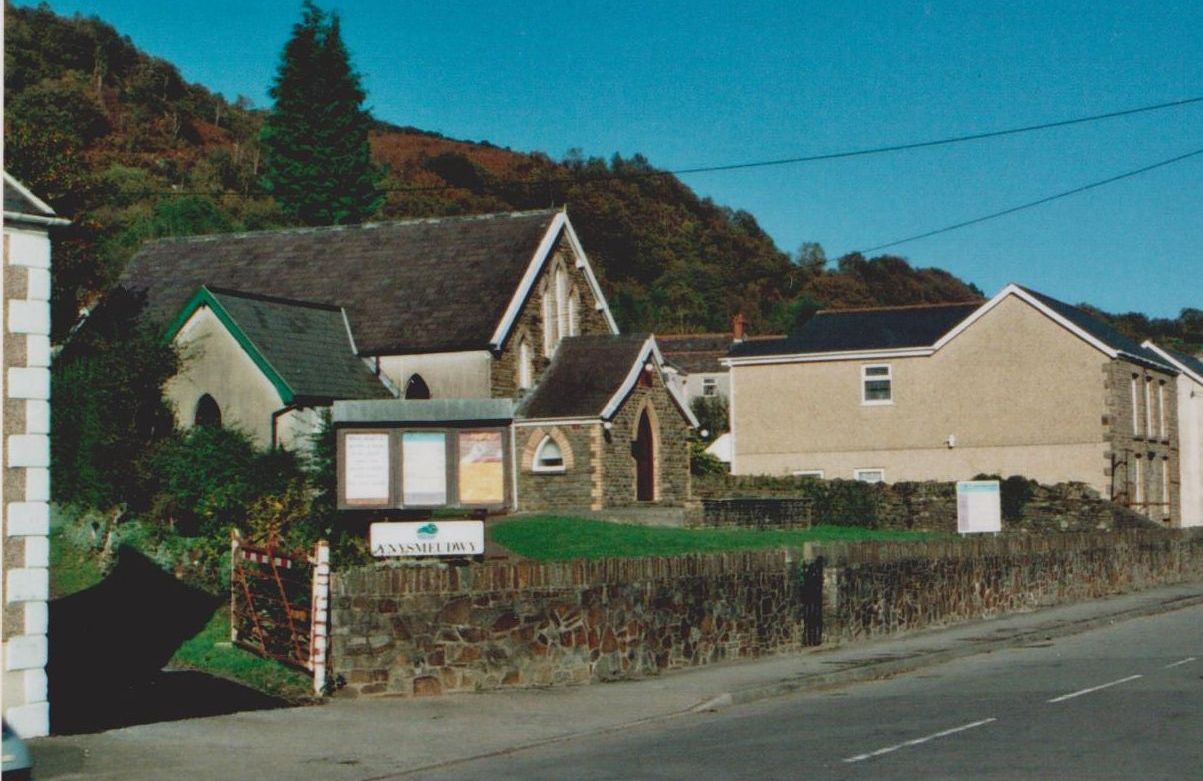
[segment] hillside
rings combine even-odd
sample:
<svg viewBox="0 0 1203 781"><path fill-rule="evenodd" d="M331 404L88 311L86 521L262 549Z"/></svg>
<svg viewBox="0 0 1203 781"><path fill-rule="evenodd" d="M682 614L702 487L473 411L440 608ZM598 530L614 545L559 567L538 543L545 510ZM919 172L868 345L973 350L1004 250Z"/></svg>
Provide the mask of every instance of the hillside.
<svg viewBox="0 0 1203 781"><path fill-rule="evenodd" d="M5 7L5 136L8 168L75 223L58 238L53 307L53 334L60 339L75 321L80 306L90 304L110 286L126 260L144 239L160 236L272 228L288 224L276 204L259 190L259 133L264 114L244 98L230 100L184 78L172 64L141 52L130 39L97 18L61 17L46 8ZM372 141L374 159L388 170L388 197L379 219L475 213L565 205L598 271L620 327L664 332L725 330L732 314L742 311L752 332L788 330L802 313L818 308L961 301L979 297L982 291L942 270L913 268L904 258L847 256L829 265L817 245L804 246L794 257L779 249L751 215L700 198L675 177L658 172L645 158L585 159L572 154L564 161L378 122ZM1179 320L1151 321L1133 313L1114 321L1134 336L1159 336L1185 347L1203 348L1203 315L1190 309Z"/></svg>

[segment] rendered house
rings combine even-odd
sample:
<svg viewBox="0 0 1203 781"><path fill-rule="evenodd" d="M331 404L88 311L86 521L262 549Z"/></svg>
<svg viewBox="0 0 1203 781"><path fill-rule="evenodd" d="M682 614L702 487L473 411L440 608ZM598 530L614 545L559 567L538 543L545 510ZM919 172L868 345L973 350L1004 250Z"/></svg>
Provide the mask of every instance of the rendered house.
<svg viewBox="0 0 1203 781"><path fill-rule="evenodd" d="M1160 356L1072 306L1016 285L1009 285L988 301L946 305L821 312L790 338L734 345L725 363L731 367L731 408L734 474L799 474L870 481L963 480L981 473L1017 474L1048 483L1079 481L1168 525L1180 522L1176 369Z"/></svg>
<svg viewBox="0 0 1203 781"><path fill-rule="evenodd" d="M131 261L120 283L129 289L145 291L149 315L172 324L168 332L180 347L186 363L168 389L182 427L211 421L243 428L261 445L301 446L320 423L317 411L337 400L513 400L515 425L542 430L551 444L564 433L557 414L547 424L535 400L551 398L543 382L552 380L567 394L614 393L621 384L611 380L647 370L654 375L650 392L659 399L650 413L651 436L632 430L623 448L623 476L608 472L622 490L582 498L583 506L650 501L678 502L688 494L687 436L694 419L664 381L662 363L653 341L621 337L584 251L564 211L542 211L198 237L149 243ZM528 509L570 504L555 493L573 494L570 462L585 474L593 470L593 459L563 454L563 470L541 470L536 460L525 471L559 478L540 495L510 491L510 505ZM574 408L566 426L583 426L582 418L610 422L612 437L618 410ZM592 350L609 373L590 373L590 361L568 360L582 349ZM628 388L619 407L639 406L643 386ZM651 470L651 492L639 491L638 469ZM569 383L560 364L579 367ZM628 360L620 371L612 364L618 355Z"/></svg>
<svg viewBox="0 0 1203 781"><path fill-rule="evenodd" d="M3 218L3 271L0 283L0 322L4 323L0 393L0 457L3 461L3 564L0 581L3 585L3 653L3 718L23 737L43 736L49 733L49 710L46 668L48 654L49 542L49 447L51 241L49 231L68 222L56 216L53 209L5 171Z"/></svg>
<svg viewBox="0 0 1203 781"><path fill-rule="evenodd" d="M1180 372L1177 381L1177 413L1179 445L1181 500L1181 526L1203 526L1203 358L1159 347L1147 340L1142 346L1158 355Z"/></svg>

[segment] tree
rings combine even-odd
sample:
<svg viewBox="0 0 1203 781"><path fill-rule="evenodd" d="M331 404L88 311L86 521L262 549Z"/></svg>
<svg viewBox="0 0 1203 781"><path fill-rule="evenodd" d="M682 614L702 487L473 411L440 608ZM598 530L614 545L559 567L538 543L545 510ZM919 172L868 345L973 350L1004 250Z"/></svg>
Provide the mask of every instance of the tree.
<svg viewBox="0 0 1203 781"><path fill-rule="evenodd" d="M373 120L363 106L365 95L342 40L338 15L325 13L308 0L284 50L276 79L270 93L276 103L263 128L260 139L264 150L264 188L278 200L285 213L307 225L358 223L373 214L384 200L377 184L381 174L371 162L368 134Z"/></svg>

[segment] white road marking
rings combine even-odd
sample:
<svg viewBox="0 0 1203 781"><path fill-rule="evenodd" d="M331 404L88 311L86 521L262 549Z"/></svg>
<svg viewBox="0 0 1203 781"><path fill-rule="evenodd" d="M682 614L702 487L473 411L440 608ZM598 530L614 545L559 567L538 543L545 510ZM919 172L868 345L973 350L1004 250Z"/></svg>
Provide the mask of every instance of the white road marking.
<svg viewBox="0 0 1203 781"><path fill-rule="evenodd" d="M1187 657L1187 658L1165 665L1163 669L1168 669L1172 668L1189 663L1190 662L1196 661L1196 657Z"/></svg>
<svg viewBox="0 0 1203 781"><path fill-rule="evenodd" d="M1097 686L1084 689L1047 700L1046 703L1057 703L1121 684L1144 677L1138 673L1121 679Z"/></svg>
<svg viewBox="0 0 1203 781"><path fill-rule="evenodd" d="M938 738L944 737L988 724L997 720L993 717L945 730L926 736L883 748L875 751L843 759L844 763L854 763L893 752L903 748L922 744Z"/></svg>

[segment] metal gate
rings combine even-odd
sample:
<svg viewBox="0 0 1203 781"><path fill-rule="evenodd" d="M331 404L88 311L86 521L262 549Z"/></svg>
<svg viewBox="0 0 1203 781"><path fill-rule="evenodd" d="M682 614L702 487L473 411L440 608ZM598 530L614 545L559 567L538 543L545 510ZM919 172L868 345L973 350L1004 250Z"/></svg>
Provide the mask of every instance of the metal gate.
<svg viewBox="0 0 1203 781"><path fill-rule="evenodd" d="M321 694L325 687L328 614L329 550L325 541L317 543L312 554L284 552L272 544L262 547L249 545L235 532L232 539L231 588L231 640L236 645L257 654L304 670L314 675L314 693Z"/></svg>
<svg viewBox="0 0 1203 781"><path fill-rule="evenodd" d="M818 557L809 562L805 562L800 566L802 606L803 642L804 646L814 646L821 645L823 640L823 597L824 557Z"/></svg>

